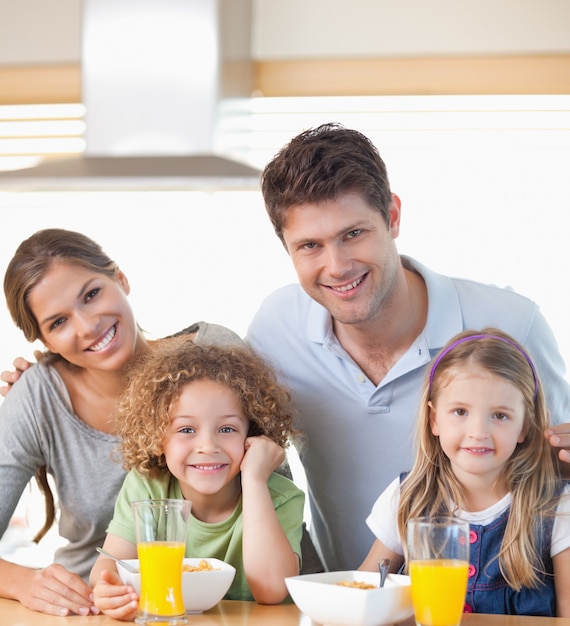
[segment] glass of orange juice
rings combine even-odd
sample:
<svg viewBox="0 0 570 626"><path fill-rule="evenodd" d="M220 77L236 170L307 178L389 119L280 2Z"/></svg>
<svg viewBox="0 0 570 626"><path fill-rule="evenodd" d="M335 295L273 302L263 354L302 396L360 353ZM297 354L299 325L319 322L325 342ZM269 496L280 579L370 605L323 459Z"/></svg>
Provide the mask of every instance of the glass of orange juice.
<svg viewBox="0 0 570 626"><path fill-rule="evenodd" d="M140 624L160 623L170 626L187 623L182 591L182 570L191 505L190 501L171 499L135 501L131 503L134 517L141 586L136 622Z"/></svg>
<svg viewBox="0 0 570 626"><path fill-rule="evenodd" d="M408 526L408 562L415 619L418 626L459 626L464 608L467 587L469 558L469 523L453 517L422 517L409 520Z"/></svg>

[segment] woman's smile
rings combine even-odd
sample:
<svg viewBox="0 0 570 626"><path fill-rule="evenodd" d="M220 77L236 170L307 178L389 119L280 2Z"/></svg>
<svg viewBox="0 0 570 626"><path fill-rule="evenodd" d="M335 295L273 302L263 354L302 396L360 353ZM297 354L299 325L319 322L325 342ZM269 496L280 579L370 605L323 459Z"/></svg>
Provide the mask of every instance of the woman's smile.
<svg viewBox="0 0 570 626"><path fill-rule="evenodd" d="M114 324L107 332L103 338L98 340L94 345L92 345L85 350L89 351L94 352L99 352L105 349L112 342L116 335L117 331L117 324Z"/></svg>

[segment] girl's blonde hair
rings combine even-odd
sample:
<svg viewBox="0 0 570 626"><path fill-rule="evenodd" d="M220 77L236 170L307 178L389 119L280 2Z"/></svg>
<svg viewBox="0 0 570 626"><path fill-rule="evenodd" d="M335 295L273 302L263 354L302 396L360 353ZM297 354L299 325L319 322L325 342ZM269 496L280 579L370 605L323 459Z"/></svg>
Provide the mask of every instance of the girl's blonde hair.
<svg viewBox="0 0 570 626"><path fill-rule="evenodd" d="M550 425L543 390L531 360L523 347L503 332L494 328L487 328L482 331L466 331L454 337L435 359L423 387L417 424L416 439L417 452L415 462L410 472L402 482L398 521L399 532L406 552L407 520L413 517L455 513L453 509L464 508L463 489L452 470L450 462L430 428L431 412L429 402L435 403L441 390L461 367L468 363L476 365L508 381L522 393L525 408L524 427L526 434L524 441L518 444L501 473L501 478L513 497L505 532L498 555L500 569L509 586L518 592L523 587L539 587L537 572L544 571L538 543L544 518L554 514L557 503L557 462L543 431Z"/></svg>
<svg viewBox="0 0 570 626"><path fill-rule="evenodd" d="M118 434L121 438L121 450L125 469L135 469L144 475L157 476L168 468L162 450L162 446L170 420L170 411L185 386L194 381L206 379L220 383L232 390L241 403L245 415L250 421L248 436L265 435L285 449L295 432L293 428L293 413L289 391L278 383L274 372L264 360L247 347L224 347L212 345L197 345L189 337L177 337L159 341L150 353L144 356L131 371L128 385L118 404L115 418Z"/></svg>

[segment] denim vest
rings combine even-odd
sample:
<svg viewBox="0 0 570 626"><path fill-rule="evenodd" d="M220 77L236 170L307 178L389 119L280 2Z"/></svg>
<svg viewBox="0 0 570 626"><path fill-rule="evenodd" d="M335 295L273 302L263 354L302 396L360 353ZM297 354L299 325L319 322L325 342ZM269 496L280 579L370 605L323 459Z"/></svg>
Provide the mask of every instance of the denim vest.
<svg viewBox="0 0 570 626"><path fill-rule="evenodd" d="M471 612L501 614L512 614L542 616L556 616L556 610L553 567L550 550L554 517L547 517L543 522L539 548L543 562L545 573L538 573L539 578L544 584L535 589L524 587L518 592L510 588L500 572L498 558L494 558L498 554L505 530L510 510L510 506L502 515L490 524L485 526L470 524L470 559L468 585L464 612Z"/></svg>
<svg viewBox="0 0 570 626"><path fill-rule="evenodd" d="M510 511L510 506L500 517L487 525L470 524L470 563L468 573L468 584L464 612L469 613L505 614L543 616L556 616L556 604L552 558L550 556L554 516L546 517L542 522L540 535L538 539L538 552L542 560L544 572L537 572L538 578L543 584L533 589L524 587L518 592L509 587L501 573L497 556L501 545ZM562 493L566 481L560 481L556 491L557 497ZM401 482L408 472L400 474Z"/></svg>

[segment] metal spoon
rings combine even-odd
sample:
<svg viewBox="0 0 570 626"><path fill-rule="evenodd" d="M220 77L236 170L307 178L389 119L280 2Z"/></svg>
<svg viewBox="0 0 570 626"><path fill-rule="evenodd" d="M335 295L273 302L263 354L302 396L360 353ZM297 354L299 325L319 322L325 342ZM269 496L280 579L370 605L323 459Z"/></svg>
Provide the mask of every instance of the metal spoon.
<svg viewBox="0 0 570 626"><path fill-rule="evenodd" d="M391 559L383 559L379 561L378 565L380 577L379 587L382 588L384 585L391 563Z"/></svg>
<svg viewBox="0 0 570 626"><path fill-rule="evenodd" d="M138 568L122 560L115 557L106 551L101 548L96 547L97 552L98 552L120 564L127 570L132 573L139 573Z"/></svg>

